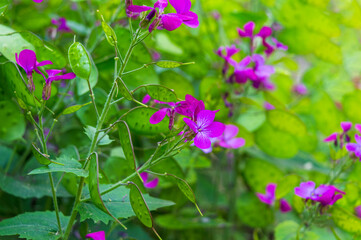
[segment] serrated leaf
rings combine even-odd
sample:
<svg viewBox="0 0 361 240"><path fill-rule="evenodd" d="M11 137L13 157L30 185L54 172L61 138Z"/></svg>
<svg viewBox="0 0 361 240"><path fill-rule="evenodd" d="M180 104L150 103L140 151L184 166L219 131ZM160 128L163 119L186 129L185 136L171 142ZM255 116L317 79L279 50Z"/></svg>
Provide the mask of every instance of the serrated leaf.
<svg viewBox="0 0 361 240"><path fill-rule="evenodd" d="M60 115L65 115L73 113L77 111L83 107L91 103L92 102L90 102L80 105L75 105L68 107L65 109L64 110Z"/></svg>
<svg viewBox="0 0 361 240"><path fill-rule="evenodd" d="M128 100L133 100L133 97L131 93L130 92L122 79L118 77L117 81L118 85L118 88L122 96Z"/></svg>
<svg viewBox="0 0 361 240"><path fill-rule="evenodd" d="M62 165L51 163L49 165L38 168L31 171L28 175L42 174L52 172L58 172L71 173L81 177L87 177L89 172L82 168L82 164L78 162L79 161L73 158L73 157L62 154L58 159L57 157L57 163L63 164Z"/></svg>
<svg viewBox="0 0 361 240"><path fill-rule="evenodd" d="M275 129L289 133L296 136L304 136L306 133L306 129L307 131L305 124L295 115L289 112L282 110L278 109L274 109L267 112L267 118L269 122Z"/></svg>
<svg viewBox="0 0 361 240"><path fill-rule="evenodd" d="M12 218L3 220L0 223L0 236L4 236L19 235L20 238L23 238L35 240L55 240L60 238L60 234L58 232L57 234L58 228L55 212L45 211L47 212L30 212L24 213ZM60 211L60 220L64 232L70 218L70 217L63 215Z"/></svg>
<svg viewBox="0 0 361 240"><path fill-rule="evenodd" d="M183 63L175 61L165 60L160 60L162 61L158 61L155 63L158 67L165 68L176 68L181 66L184 65L194 64L194 62Z"/></svg>
<svg viewBox="0 0 361 240"><path fill-rule="evenodd" d="M146 89L148 94L154 99L158 100L162 102L176 102L179 100L173 90L168 88L161 85L146 85L145 87Z"/></svg>
<svg viewBox="0 0 361 240"><path fill-rule="evenodd" d="M152 135L164 133L170 132L168 127L169 123L169 118L166 116L160 123L156 124L152 124L149 122L150 118L158 109L156 109L148 107L136 107L138 108L133 108L126 116L126 121L128 125L132 132L133 132L144 135Z"/></svg>
<svg viewBox="0 0 361 240"><path fill-rule="evenodd" d="M122 219L131 217L135 215L130 203L129 194L129 190L126 186L121 186L109 193L102 195L102 198L105 205L114 215L117 218ZM94 222L101 221L106 224L113 220L110 216L98 208L92 203L83 202L78 205L78 209L80 214L80 220L83 221L87 219L93 219ZM173 203L169 201L151 197L145 193L144 198L148 205L150 211L156 210L156 209L173 205ZM102 191L108 188L113 185L100 185L100 190Z"/></svg>
<svg viewBox="0 0 361 240"><path fill-rule="evenodd" d="M105 135L103 138L103 133L102 133L98 135L98 145L107 145L114 141L110 139L108 135ZM88 139L92 140L95 134L96 128L95 128L91 126L87 126L85 129L85 134L90 138ZM101 137L102 139L99 142L99 140Z"/></svg>
<svg viewBox="0 0 361 240"><path fill-rule="evenodd" d="M127 229L119 220L110 213L108 209L105 205L101 197L99 185L99 168L98 157L97 153L92 153L89 157L89 182L88 184L90 196L92 200L93 203L100 209L106 213L110 216L120 225L125 229Z"/></svg>
<svg viewBox="0 0 361 240"><path fill-rule="evenodd" d="M74 73L79 77L87 80L90 76L91 70L91 62L87 52L85 48L82 44L78 42L74 42L69 48L68 52L69 62Z"/></svg>
<svg viewBox="0 0 361 240"><path fill-rule="evenodd" d="M167 173L166 176L168 176L172 178L176 181L178 187L183 193L196 207L201 216L203 216L203 215L198 206L196 200L195 195L192 189L186 181L174 175Z"/></svg>

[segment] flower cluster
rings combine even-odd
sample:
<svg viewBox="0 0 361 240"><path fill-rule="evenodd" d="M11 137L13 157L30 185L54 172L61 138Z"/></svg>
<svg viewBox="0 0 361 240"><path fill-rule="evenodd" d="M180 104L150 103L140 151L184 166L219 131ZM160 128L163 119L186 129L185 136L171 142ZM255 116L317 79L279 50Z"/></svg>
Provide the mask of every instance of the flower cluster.
<svg viewBox="0 0 361 240"><path fill-rule="evenodd" d="M168 6L168 0L158 0L152 7L146 6L133 5L132 0L126 0L126 10L127 16L133 18L137 18L144 12L150 12L142 20L140 24L143 27L147 27L149 24L149 32L152 32L155 28L160 30L165 29L169 31L172 31L178 28L183 24L189 27L194 28L199 27L198 15L190 10L191 8L191 0L169 0L169 3L173 6L177 13L164 13L165 8ZM150 25L150 23L153 19L153 21Z"/></svg>
<svg viewBox="0 0 361 240"><path fill-rule="evenodd" d="M272 29L266 26L262 27L260 31L255 35L254 30L255 26L254 22L248 22L243 29L238 29L238 33L241 38L250 38L250 56L247 56L239 62L236 61L231 57L241 51L235 45L224 47L220 47L216 52L216 54L224 59L225 63L222 72L228 83L246 84L248 80L252 82L252 86L257 89L272 90L274 89L274 85L270 82L269 78L275 71L273 66L267 65L265 63L265 58L259 54L254 54L255 48L255 38L262 38L262 44L265 48L264 52L266 56L270 56L276 49L288 50L286 46L279 42L275 38L271 38L271 44L268 40L272 34ZM229 74L228 73L230 66L234 68L233 72Z"/></svg>
<svg viewBox="0 0 361 240"><path fill-rule="evenodd" d="M300 186L295 188L294 190L296 195L306 200L309 200L321 203L323 206L332 205L338 200L342 198L346 193L340 190L339 189L332 185L320 185L317 189L315 183L311 181L307 181L309 182L304 182L300 184Z"/></svg>
<svg viewBox="0 0 361 240"><path fill-rule="evenodd" d="M15 58L18 65L24 69L28 79L28 87L31 92L35 91L35 86L33 80L33 75L34 71L39 74L43 76L45 81L45 84L43 88L43 94L42 96L44 100L48 100L50 98L51 90L51 85L53 81L58 81L64 79L73 79L77 76L73 73L60 74L64 71L60 70L46 70L48 77L47 77L40 71L38 67L53 64L50 60L46 60L39 63L36 56L35 52L31 50L25 49L20 52L19 54L15 53Z"/></svg>
<svg viewBox="0 0 361 240"><path fill-rule="evenodd" d="M260 193L256 193L256 194L260 201L268 205L273 206L275 205L276 199L276 189L277 185L274 183L270 183L266 186L266 190L265 194ZM279 200L280 210L283 214L284 213L291 211L292 209L289 203L285 199L281 199Z"/></svg>
<svg viewBox="0 0 361 240"><path fill-rule="evenodd" d="M355 134L355 137L356 143L347 143L346 146L347 151L352 152L354 153L356 157L358 157L361 162L361 136L357 134ZM360 134L361 132L361 124L355 124L355 127Z"/></svg>
<svg viewBox="0 0 361 240"><path fill-rule="evenodd" d="M344 144L344 142L348 143L350 142L350 138L348 134L347 133L352 127L352 123L350 122L341 122L342 133L338 133L338 132L333 133L324 139L324 142L333 142L335 146L338 146L338 143L340 143L340 147L342 148Z"/></svg>
<svg viewBox="0 0 361 240"><path fill-rule="evenodd" d="M218 111L206 110L203 100L198 100L190 95L186 95L185 100L176 103L170 102L162 102L154 100L155 103L163 104L168 106L159 110L152 115L150 119L150 124L157 124L163 120L167 114L170 120L169 123L170 130L173 126L176 113L185 116L183 120L188 126L190 130L185 132L184 134L187 140L194 139L195 146L201 149L207 149L211 147L211 139L213 138L220 137L223 133L225 129L225 125L222 123L214 121L215 115ZM143 101L144 102L148 102L150 98L147 95Z"/></svg>

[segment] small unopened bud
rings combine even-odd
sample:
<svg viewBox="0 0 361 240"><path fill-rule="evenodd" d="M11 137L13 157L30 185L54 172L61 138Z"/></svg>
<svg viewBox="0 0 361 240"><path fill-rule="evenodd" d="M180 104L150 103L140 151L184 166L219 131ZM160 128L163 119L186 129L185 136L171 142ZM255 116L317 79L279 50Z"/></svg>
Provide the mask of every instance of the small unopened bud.
<svg viewBox="0 0 361 240"><path fill-rule="evenodd" d="M140 23L140 27L144 29L147 28L151 20L153 19L157 12L155 9L152 9L149 13Z"/></svg>

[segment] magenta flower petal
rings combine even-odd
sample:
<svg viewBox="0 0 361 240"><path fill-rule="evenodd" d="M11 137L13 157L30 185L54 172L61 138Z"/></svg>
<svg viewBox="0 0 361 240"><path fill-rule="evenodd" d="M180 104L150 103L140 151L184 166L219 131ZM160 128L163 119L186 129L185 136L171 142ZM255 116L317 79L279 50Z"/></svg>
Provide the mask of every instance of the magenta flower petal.
<svg viewBox="0 0 361 240"><path fill-rule="evenodd" d="M257 193L256 194L260 201L261 201L269 205L273 205L275 200L275 195L276 187L277 185L273 183L269 183L266 187L266 192L265 194Z"/></svg>
<svg viewBox="0 0 361 240"><path fill-rule="evenodd" d="M50 60L46 60L39 63L36 63L37 68L38 67L46 65L50 65L53 64Z"/></svg>
<svg viewBox="0 0 361 240"><path fill-rule="evenodd" d="M17 59L17 63L24 69L27 75L31 74L34 69L36 66L36 56L35 52L31 50L26 49L21 51Z"/></svg>
<svg viewBox="0 0 361 240"><path fill-rule="evenodd" d="M326 142L332 142L337 140L338 133L334 133L324 139L323 141Z"/></svg>
<svg viewBox="0 0 361 240"><path fill-rule="evenodd" d="M255 23L251 21L247 23L246 23L243 28L245 30L243 30L239 28L237 29L238 31L239 36L242 37L251 37L249 38L253 37L253 32L255 27Z"/></svg>
<svg viewBox="0 0 361 240"><path fill-rule="evenodd" d="M198 132L197 125L191 120L187 118L184 118L183 120L190 128L190 130L191 128L193 132L196 133Z"/></svg>
<svg viewBox="0 0 361 240"><path fill-rule="evenodd" d="M300 187L296 187L294 190L296 195L302 198L306 199L310 199L314 190L315 190L315 183L311 181L307 181L309 182L304 182L300 184Z"/></svg>
<svg viewBox="0 0 361 240"><path fill-rule="evenodd" d="M239 131L238 127L234 125L233 125L230 124L225 126L225 129L223 135L224 133L224 139L229 140L236 136L237 136L237 135Z"/></svg>
<svg viewBox="0 0 361 240"><path fill-rule="evenodd" d="M352 127L352 123L350 122L341 122L341 127L345 133L346 132L349 131Z"/></svg>
<svg viewBox="0 0 361 240"><path fill-rule="evenodd" d="M265 106L263 107L267 110L272 110L276 108L271 104L269 102L265 101L263 106Z"/></svg>
<svg viewBox="0 0 361 240"><path fill-rule="evenodd" d="M355 152L358 147L358 144L354 143L347 143L346 146L347 151L354 152Z"/></svg>
<svg viewBox="0 0 361 240"><path fill-rule="evenodd" d="M284 199L280 199L280 210L283 214L284 213L288 212L292 210L291 205Z"/></svg>
<svg viewBox="0 0 361 240"><path fill-rule="evenodd" d="M147 6L131 5L127 7L127 10L135 13L139 13L147 11L153 9L152 7Z"/></svg>
<svg viewBox="0 0 361 240"><path fill-rule="evenodd" d="M266 26L264 26L264 28L263 26L257 35L258 36L264 39L268 37L272 34L272 29L270 27Z"/></svg>
<svg viewBox="0 0 361 240"><path fill-rule="evenodd" d="M173 6L177 13L181 14L182 13L189 12L191 8L191 1L189 0L169 0L169 3Z"/></svg>
<svg viewBox="0 0 361 240"><path fill-rule="evenodd" d="M195 146L201 149L209 149L207 148L211 147L211 141L208 136L204 133L203 132L199 132L194 139L194 142Z"/></svg>
<svg viewBox="0 0 361 240"><path fill-rule="evenodd" d="M275 194L277 185L273 183L271 183L267 185L266 188L266 194L270 196L271 198L275 199Z"/></svg>
<svg viewBox="0 0 361 240"><path fill-rule="evenodd" d="M165 14L161 16L161 29L163 29L163 28L169 31L172 31L180 27L182 23L182 19L177 15L179 14L170 13L169 14Z"/></svg>
<svg viewBox="0 0 361 240"><path fill-rule="evenodd" d="M158 178L154 178L154 179L148 182L145 182L144 185L146 188L153 188L157 187L159 180Z"/></svg>
<svg viewBox="0 0 361 240"><path fill-rule="evenodd" d="M100 231L98 232L90 233L85 236L87 238L92 238L94 240L105 240L105 233L104 231Z"/></svg>
<svg viewBox="0 0 361 240"><path fill-rule="evenodd" d="M165 117L167 113L168 109L169 108L165 108L161 109L156 112L151 116L150 121L151 124L157 124L162 121Z"/></svg>
<svg viewBox="0 0 361 240"><path fill-rule="evenodd" d="M168 5L168 1L166 0L159 0L154 4L154 8L159 8L159 12L162 13L164 12L164 10Z"/></svg>
<svg viewBox="0 0 361 240"><path fill-rule="evenodd" d="M299 84L295 84L293 87L293 91L298 94L301 95L305 95L309 92L308 91L305 85L301 83L297 83Z"/></svg>
<svg viewBox="0 0 361 240"><path fill-rule="evenodd" d="M361 205L355 207L355 212L358 217L361 218Z"/></svg>
<svg viewBox="0 0 361 240"><path fill-rule="evenodd" d="M205 128L204 127L204 132L206 133L208 137L213 138L221 136L223 134L225 127L225 125L223 123L219 122L213 122L212 124Z"/></svg>
<svg viewBox="0 0 361 240"><path fill-rule="evenodd" d="M356 130L360 132L361 134L361 124L355 124L355 126Z"/></svg>
<svg viewBox="0 0 361 240"><path fill-rule="evenodd" d="M187 26L193 28L197 28L199 25L198 15L196 13L192 12L187 12L189 13L185 13L181 15L189 17L189 19L183 20L183 23Z"/></svg>
<svg viewBox="0 0 361 240"><path fill-rule="evenodd" d="M140 172L140 178L141 176L142 180L144 183L148 181L148 175L150 175L146 172L142 172L141 174Z"/></svg>
<svg viewBox="0 0 361 240"><path fill-rule="evenodd" d="M256 195L259 199L260 201L266 204L271 205L273 204L273 202L266 194L256 193Z"/></svg>
<svg viewBox="0 0 361 240"><path fill-rule="evenodd" d="M147 104L151 99L150 95L146 94L142 100L142 103Z"/></svg>
<svg viewBox="0 0 361 240"><path fill-rule="evenodd" d="M215 116L215 113L213 111L209 110L203 110L199 112L197 116L197 125L201 130L206 127L210 125L211 125L214 120Z"/></svg>
<svg viewBox="0 0 361 240"><path fill-rule="evenodd" d="M43 0L32 0L36 3L40 3L44 1Z"/></svg>
<svg viewBox="0 0 361 240"><path fill-rule="evenodd" d="M227 146L222 146L221 141L220 144L221 146L227 148L231 148L236 149L241 147L245 145L245 140L242 138L234 138L232 139L227 141Z"/></svg>

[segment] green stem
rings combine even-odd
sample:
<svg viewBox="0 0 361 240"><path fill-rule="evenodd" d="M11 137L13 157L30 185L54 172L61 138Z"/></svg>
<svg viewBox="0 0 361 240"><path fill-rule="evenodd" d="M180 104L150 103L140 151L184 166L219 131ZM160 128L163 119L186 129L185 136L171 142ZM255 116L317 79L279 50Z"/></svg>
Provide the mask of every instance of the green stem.
<svg viewBox="0 0 361 240"><path fill-rule="evenodd" d="M117 63L115 65L114 81L112 87L108 96L101 114L98 120L95 133L93 137L89 151L88 156L93 153L96 147L99 134L111 105L111 103L117 88L117 77L122 75L128 62L134 48L134 44L136 41L139 33L139 29L138 29L125 56L124 61L118 75L117 72ZM84 185L85 179L84 177L81 177L80 180L77 193L75 199L70 219L67 226L64 236L64 240L68 239L78 212L77 210L77 206L80 201L81 196ZM87 163L86 161L85 165L86 167ZM119 60L115 59L116 62ZM133 173L136 174L138 173Z"/></svg>
<svg viewBox="0 0 361 240"><path fill-rule="evenodd" d="M97 106L96 106L94 94L91 87L89 78L88 77L87 81L90 94L90 96L92 100L93 105L97 116L98 119L99 117L99 113L97 109Z"/></svg>

